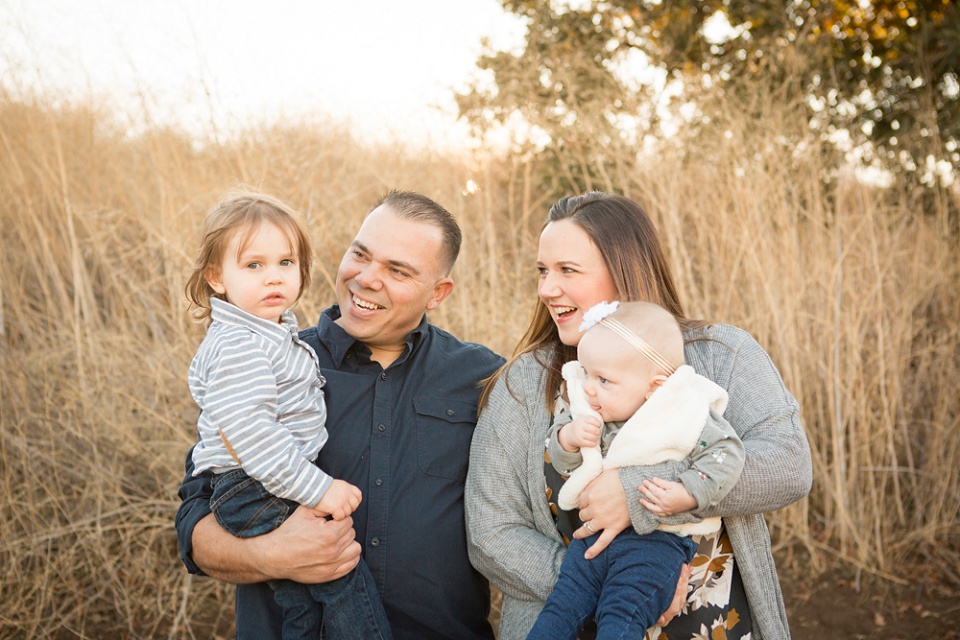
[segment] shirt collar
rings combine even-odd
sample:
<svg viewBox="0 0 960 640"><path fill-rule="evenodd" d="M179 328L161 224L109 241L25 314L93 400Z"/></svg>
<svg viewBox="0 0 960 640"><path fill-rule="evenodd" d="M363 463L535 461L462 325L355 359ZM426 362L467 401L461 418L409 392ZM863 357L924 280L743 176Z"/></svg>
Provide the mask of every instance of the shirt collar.
<svg viewBox="0 0 960 640"><path fill-rule="evenodd" d="M346 356L353 349L362 350L366 355L370 353L369 348L364 344L351 336L335 321L341 317L340 305L332 305L322 312L317 325L317 334L320 342L326 347L335 363L339 367ZM406 351L394 364L401 362L414 353L427 335L430 326L424 313L419 324L406 338Z"/></svg>
<svg viewBox="0 0 960 640"><path fill-rule="evenodd" d="M211 319L215 322L243 326L277 343L287 340L292 335L296 335L298 331L297 321L293 312L288 309L281 314L279 323L257 317L222 299L211 297Z"/></svg>

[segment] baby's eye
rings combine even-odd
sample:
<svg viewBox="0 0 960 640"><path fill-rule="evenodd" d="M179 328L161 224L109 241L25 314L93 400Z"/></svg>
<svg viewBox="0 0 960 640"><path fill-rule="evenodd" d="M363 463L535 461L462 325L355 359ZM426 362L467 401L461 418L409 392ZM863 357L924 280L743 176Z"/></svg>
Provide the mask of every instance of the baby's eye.
<svg viewBox="0 0 960 640"><path fill-rule="evenodd" d="M295 262L291 259L285 259L280 262L281 266L292 266Z"/></svg>
<svg viewBox="0 0 960 640"><path fill-rule="evenodd" d="M247 268L250 269L259 269L262 265L258 262L252 262L247 264Z"/></svg>
<svg viewBox="0 0 960 640"><path fill-rule="evenodd" d="M598 376L598 381L602 384L606 384L608 381L609 380L601 376L599 378Z"/></svg>

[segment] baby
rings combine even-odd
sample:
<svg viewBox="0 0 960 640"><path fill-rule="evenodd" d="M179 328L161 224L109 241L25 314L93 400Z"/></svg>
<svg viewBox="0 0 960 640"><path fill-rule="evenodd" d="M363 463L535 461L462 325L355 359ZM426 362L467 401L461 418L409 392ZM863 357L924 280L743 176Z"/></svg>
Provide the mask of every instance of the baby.
<svg viewBox="0 0 960 640"><path fill-rule="evenodd" d="M646 302L599 304L585 314L577 360L566 364L563 369L573 419L556 421L550 432L547 455L558 472L569 476L557 498L561 509L577 508L580 491L605 468L653 464L667 460L691 459L692 467L675 482L655 479L645 485L643 505L662 518L720 500L731 489L742 471L745 449L733 429L724 420L709 420L712 411L719 418L726 406L727 392L685 364L683 336L675 318L660 306ZM600 555L589 561L583 556L596 537L572 541L561 565L560 576L527 639L575 639L586 621L595 616L599 638L641 638L671 604L683 564L691 561L698 546L688 536L713 532L721 526L719 517L680 525L660 525L656 530L639 532L630 528L618 535ZM592 532L590 521L583 525Z"/></svg>

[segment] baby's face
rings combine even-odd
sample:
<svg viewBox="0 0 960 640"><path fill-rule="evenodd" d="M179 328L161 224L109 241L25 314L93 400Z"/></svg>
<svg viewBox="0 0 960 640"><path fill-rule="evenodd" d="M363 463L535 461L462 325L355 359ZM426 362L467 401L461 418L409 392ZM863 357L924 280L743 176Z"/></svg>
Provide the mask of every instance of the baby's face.
<svg viewBox="0 0 960 640"><path fill-rule="evenodd" d="M578 359L584 369L585 374L584 389L591 407L600 414L604 422L617 422L627 420L643 405L653 388L654 368L638 351L607 329L599 326L585 333L578 346Z"/></svg>

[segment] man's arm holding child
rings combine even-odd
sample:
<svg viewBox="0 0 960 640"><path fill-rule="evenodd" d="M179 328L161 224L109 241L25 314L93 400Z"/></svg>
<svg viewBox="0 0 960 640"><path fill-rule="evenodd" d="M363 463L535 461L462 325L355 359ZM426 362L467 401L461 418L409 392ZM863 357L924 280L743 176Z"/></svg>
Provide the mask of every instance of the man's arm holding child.
<svg viewBox="0 0 960 640"><path fill-rule="evenodd" d="M351 518L328 520L311 509L300 506L279 528L267 534L249 538L237 538L219 526L212 514L199 521L193 531L193 562L207 575L226 582L237 584L260 582L273 579L287 579L306 584L326 582L346 575L358 564L360 556L360 545L355 541Z"/></svg>
<svg viewBox="0 0 960 640"><path fill-rule="evenodd" d="M184 479L179 491L181 502L175 519L182 561L191 574L205 574L230 583L242 584L282 578L310 584L329 581L347 574L359 562L360 546L356 541L351 518L328 520L310 509L301 506L279 528L265 535L252 538L236 538L218 525L210 510L212 488L209 474L193 475L192 448L186 457Z"/></svg>

